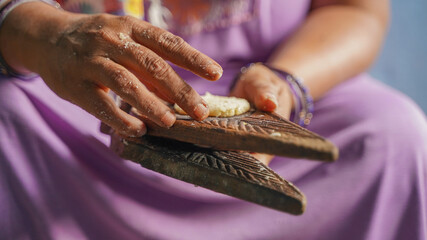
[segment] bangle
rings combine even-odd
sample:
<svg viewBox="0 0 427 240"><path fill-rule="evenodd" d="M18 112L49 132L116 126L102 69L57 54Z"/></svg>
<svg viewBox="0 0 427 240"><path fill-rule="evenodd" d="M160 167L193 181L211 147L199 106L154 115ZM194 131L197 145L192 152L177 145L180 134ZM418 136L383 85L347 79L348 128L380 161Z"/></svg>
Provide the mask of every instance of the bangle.
<svg viewBox="0 0 427 240"><path fill-rule="evenodd" d="M293 94L294 98L294 117L293 121L301 126L305 127L309 125L313 116L313 112L314 108L313 100L308 90L301 79L291 74L273 67L269 65L263 64L268 68L275 73L279 77L287 82Z"/></svg>
<svg viewBox="0 0 427 240"><path fill-rule="evenodd" d="M21 4L29 2L38 1L46 3L55 7L59 9L61 9L60 5L56 1L50 0L13 0L9 2L1 9L0 10L0 29L4 22L4 21L9 13ZM6 62L3 57L1 53L0 54L0 75L12 77L15 77L23 79L29 79L33 78L37 76L38 75L33 73L31 74L23 74L19 73L11 68Z"/></svg>

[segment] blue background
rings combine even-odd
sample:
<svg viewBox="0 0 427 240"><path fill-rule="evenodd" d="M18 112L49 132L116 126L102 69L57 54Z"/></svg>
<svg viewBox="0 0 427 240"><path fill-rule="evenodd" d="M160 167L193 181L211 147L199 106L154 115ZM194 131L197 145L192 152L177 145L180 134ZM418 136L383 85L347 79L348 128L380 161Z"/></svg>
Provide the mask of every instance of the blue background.
<svg viewBox="0 0 427 240"><path fill-rule="evenodd" d="M409 1L399 0L392 0L392 12L390 29L381 53L376 62L371 69L370 72L374 77L403 92L418 103L425 113L427 112L427 0L413 0Z"/></svg>

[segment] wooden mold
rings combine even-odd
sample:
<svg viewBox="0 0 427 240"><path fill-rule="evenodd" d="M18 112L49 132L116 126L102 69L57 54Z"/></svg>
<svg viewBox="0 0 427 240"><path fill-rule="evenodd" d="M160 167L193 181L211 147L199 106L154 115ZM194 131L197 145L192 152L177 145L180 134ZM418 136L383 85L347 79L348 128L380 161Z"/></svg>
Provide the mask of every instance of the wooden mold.
<svg viewBox="0 0 427 240"><path fill-rule="evenodd" d="M283 118L276 114L252 110L248 113L233 117L225 118L209 117L203 121L196 121L185 115L177 115L177 120L173 127L166 129L155 124L146 119L144 120L148 125L148 135L163 137L173 139L184 142L193 143L215 149L228 150L240 150L252 152L264 153L295 158L303 158L324 161L333 161L337 159L338 155L338 149L331 142L312 132L295 124L288 120Z"/></svg>
<svg viewBox="0 0 427 240"><path fill-rule="evenodd" d="M138 139L121 139L119 143L116 147L119 151L120 156L138 163L144 167L174 178L221 193L268 207L296 215L302 214L305 209L306 199L302 192L291 183L282 178L267 166L266 166L246 152L227 151L223 151L199 147L192 144L158 137L146 136Z"/></svg>
<svg viewBox="0 0 427 240"><path fill-rule="evenodd" d="M131 160L146 168L192 184L281 211L297 215L302 214L305 209L306 200L304 194L295 186L281 177L272 170L245 151L256 152L299 158L315 159L325 161L334 161L338 156L338 150L332 143L313 133L275 114L256 111L251 111L243 115L227 118L218 118L210 117L203 121L196 121L187 116L177 114L177 120L173 127L166 129L158 126L141 116L148 126L148 135L140 138L122 138L113 134L112 146L123 158Z"/></svg>

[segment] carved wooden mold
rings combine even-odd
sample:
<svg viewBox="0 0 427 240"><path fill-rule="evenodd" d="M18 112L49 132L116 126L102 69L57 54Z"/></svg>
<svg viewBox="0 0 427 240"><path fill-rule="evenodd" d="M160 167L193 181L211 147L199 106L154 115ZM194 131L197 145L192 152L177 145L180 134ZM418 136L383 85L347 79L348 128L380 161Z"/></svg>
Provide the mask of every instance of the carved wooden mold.
<svg viewBox="0 0 427 240"><path fill-rule="evenodd" d="M196 121L187 116L181 115L177 115L177 120L175 124L172 128L168 129L157 126L149 121L145 121L149 126L148 134L206 146L216 149L229 150L241 150L297 158L303 158L327 161L333 161L337 159L338 155L338 150L331 142L312 132L283 118L276 114L257 111L253 110L245 114L228 118L209 117L203 121Z"/></svg>
<svg viewBox="0 0 427 240"><path fill-rule="evenodd" d="M302 192L291 183L282 178L267 166L254 158L249 154L244 152L228 151L223 151L198 147L191 144L158 137L148 136L130 141L126 139L121 139L120 156L138 163L144 167L177 179L245 200L278 210L297 215L304 213L306 200Z"/></svg>
<svg viewBox="0 0 427 240"><path fill-rule="evenodd" d="M306 158L327 161L334 161L338 155L338 151L332 143L313 133L277 115L256 111L252 111L246 114L229 118L218 118L210 117L203 121L196 121L187 116L178 115L175 125L169 129L162 128L145 119L144 120L149 127L148 135L141 138L133 138L123 139L114 134L113 138L112 147L124 158L138 163L144 167L177 179L245 200L278 210L298 215L304 212L306 200L302 192L291 183L285 180L268 167L244 151L258 152L300 158Z"/></svg>

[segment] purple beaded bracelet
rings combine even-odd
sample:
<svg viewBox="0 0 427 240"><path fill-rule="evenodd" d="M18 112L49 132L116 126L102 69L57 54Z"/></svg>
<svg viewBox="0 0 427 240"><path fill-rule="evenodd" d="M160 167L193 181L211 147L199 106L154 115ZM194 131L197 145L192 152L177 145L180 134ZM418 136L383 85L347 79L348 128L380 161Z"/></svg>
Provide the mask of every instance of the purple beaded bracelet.
<svg viewBox="0 0 427 240"><path fill-rule="evenodd" d="M300 125L305 127L309 125L313 116L313 112L314 108L313 100L308 90L303 83L301 79L296 77L291 74L266 64L263 65L268 68L274 72L275 74L288 83L292 92L294 96L295 101L294 112L294 122Z"/></svg>
<svg viewBox="0 0 427 240"><path fill-rule="evenodd" d="M3 24L5 19L10 12L21 4L29 2L38 1L46 3L55 7L59 9L61 8L59 4L55 1L51 0L13 0L8 3L1 9L0 10L0 28ZM8 76L11 77L15 77L23 79L28 79L33 78L38 75L36 74L26 74L26 75L18 73L9 66L4 59L1 53L0 54L0 75Z"/></svg>

